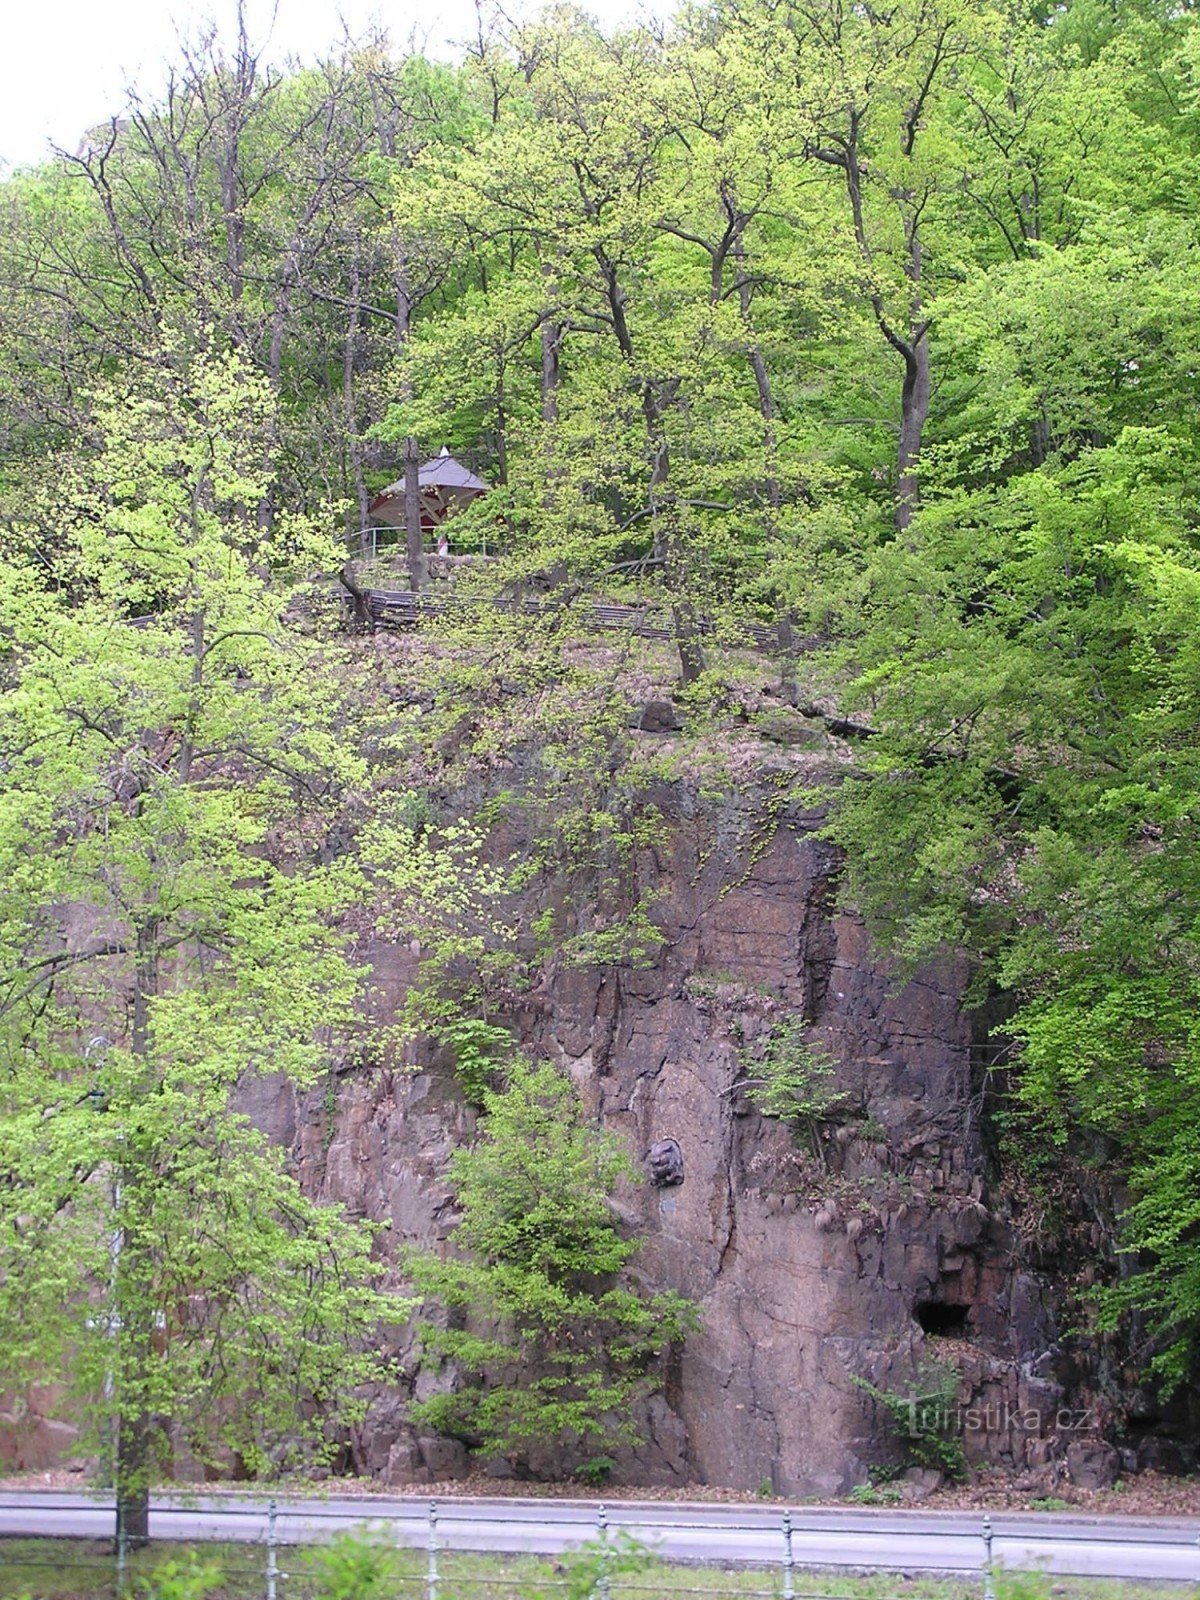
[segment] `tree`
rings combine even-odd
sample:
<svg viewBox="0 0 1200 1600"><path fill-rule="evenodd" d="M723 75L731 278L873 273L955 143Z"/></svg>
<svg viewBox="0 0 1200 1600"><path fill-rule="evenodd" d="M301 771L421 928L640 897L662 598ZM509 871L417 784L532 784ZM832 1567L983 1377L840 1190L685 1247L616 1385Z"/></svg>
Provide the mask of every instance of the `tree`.
<svg viewBox="0 0 1200 1600"><path fill-rule="evenodd" d="M651 1366L694 1324L690 1306L675 1294L646 1295L625 1278L638 1244L620 1235L609 1203L615 1184L632 1170L619 1141L586 1123L570 1080L552 1066L512 1059L503 1089L483 1092L484 1132L476 1146L455 1153L450 1167L463 1217L452 1236L457 1256L412 1251L403 1260L415 1289L448 1309L448 1324L424 1328L423 1345L430 1356L451 1362L457 1386L413 1407L411 1414L479 1450L526 1460L555 1447L576 1467L638 1437L633 1406L650 1385Z"/></svg>
<svg viewBox="0 0 1200 1600"><path fill-rule="evenodd" d="M851 282L890 352L902 362L895 486L895 526L903 532L920 501L922 450L931 401L930 334L932 319L931 295L948 241L938 228L939 200L956 174L945 121L938 113L946 82L967 51L972 10L950 0L943 4L901 4L886 11L842 6L837 0L796 0L758 19L760 45L796 89L794 124L806 160L832 173L840 204L822 220L836 232L847 235L853 261Z"/></svg>
<svg viewBox="0 0 1200 1600"><path fill-rule="evenodd" d="M1190 619L1197 588L1195 504L1199 471L1193 425L1196 298L1191 278L1192 231L1158 223L1137 234L1090 228L1077 248L996 270L1004 288L987 281L961 297L959 331L986 349L973 452L954 450L939 495L914 519L910 543L873 552L843 629L848 702L868 709L876 731L862 762L869 781L848 786L836 801L834 831L849 853L849 891L909 958L952 944L972 953L982 988L994 984L1012 1009L1009 1093L1024 1117L1025 1151L1093 1150L1132 1179L1134 1195L1115 1226L1123 1259L1118 1287L1100 1296L1106 1326L1132 1311L1133 1359L1176 1386L1193 1374L1200 1343L1200 1286L1194 1265L1197 1212L1196 940L1197 900L1195 647ZM1031 415L1045 420L1046 459L1025 447ZM1069 325L1089 332L1079 345L1064 336Z"/></svg>
<svg viewBox="0 0 1200 1600"><path fill-rule="evenodd" d="M235 1453L252 1472L281 1466L305 1450L336 1449L340 1428L362 1409L360 1384L382 1368L372 1352L377 1323L395 1304L372 1289L371 1233L307 1199L275 1150L236 1107L252 1080L275 1073L308 1084L350 1029L362 974L340 921L366 890L360 873L330 847L337 828L350 826L364 771L341 733L327 647L297 627L293 575L334 561L330 538L295 518L260 527L262 441L271 430L271 395L240 356L192 348L177 334L164 334L140 373L95 395L92 448L63 461L8 549L0 593L4 658L0 758L0 856L10 889L0 919L0 1384L68 1381L92 1441L110 1437L120 1538L145 1539L150 1475L173 1442L210 1461Z"/></svg>

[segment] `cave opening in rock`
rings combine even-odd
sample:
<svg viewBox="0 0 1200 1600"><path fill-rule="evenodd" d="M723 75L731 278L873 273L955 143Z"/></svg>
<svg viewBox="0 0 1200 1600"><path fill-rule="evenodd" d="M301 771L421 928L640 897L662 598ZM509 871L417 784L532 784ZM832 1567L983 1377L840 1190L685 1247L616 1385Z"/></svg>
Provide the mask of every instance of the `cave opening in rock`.
<svg viewBox="0 0 1200 1600"><path fill-rule="evenodd" d="M923 1331L932 1336L965 1338L968 1333L967 1319L969 1306L929 1300L917 1302L914 1312L917 1321Z"/></svg>

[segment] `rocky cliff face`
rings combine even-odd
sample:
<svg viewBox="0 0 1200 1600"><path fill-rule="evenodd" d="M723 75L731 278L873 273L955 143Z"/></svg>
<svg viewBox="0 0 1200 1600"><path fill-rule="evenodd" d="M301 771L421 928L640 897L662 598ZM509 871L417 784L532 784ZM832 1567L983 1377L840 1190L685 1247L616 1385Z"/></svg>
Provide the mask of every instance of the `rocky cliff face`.
<svg viewBox="0 0 1200 1600"><path fill-rule="evenodd" d="M764 801L749 782L740 802L701 800L697 783L675 780L654 798L663 826L636 858L636 891L654 894L662 945L652 965L543 965L532 988L514 999L511 1022L528 1049L561 1063L598 1120L624 1138L646 1175L618 1198L627 1225L645 1239L638 1268L652 1289L673 1288L696 1301L702 1321L644 1415L645 1445L620 1457L616 1477L625 1483L718 1485L797 1496L844 1492L876 1467L907 1460L893 1424L855 1379L890 1392L920 1393L933 1360L963 1376L954 1423L970 1463L1004 1466L1030 1481L1100 1484L1141 1464L1184 1464L1155 1434L1160 1418L1148 1400L1121 1455L1103 1437L1114 1426L1114 1400L1099 1400L1102 1363L1089 1345L1060 1338L1061 1282L1029 1269L988 1142L981 1049L962 1001L966 970L951 961L900 982L855 916L835 906L836 857L804 810L775 809L770 829L755 831ZM326 1090L298 1097L286 1083L257 1082L244 1106L294 1157L309 1189L389 1225L396 1244L445 1245L456 1219L446 1162L475 1129L449 1064L427 1049L409 1071L372 1062L344 1066ZM405 1409L446 1377L422 1371L406 1345L398 1352L410 1376L376 1402L352 1449L354 1467L390 1484L430 1482L466 1473L469 1462L458 1444L413 1430ZM746 1087L756 1054L786 1018L836 1063L837 1113L806 1134L756 1111ZM70 1451L70 1430L31 1415L0 1415L0 1456L33 1467ZM421 952L404 942L374 945L377 1019L387 1021L416 977ZM517 909L519 925L552 900L568 926L586 926L593 899L546 882Z"/></svg>
<svg viewBox="0 0 1200 1600"><path fill-rule="evenodd" d="M878 1463L905 1459L880 1409L853 1380L910 1391L930 1357L952 1358L964 1376L961 1427L968 1458L1028 1470L1075 1452L1077 1474L1106 1475L1117 1459L1099 1440L1096 1414L1076 1424L1084 1372L1057 1343L1051 1293L1020 1262L989 1186L975 1041L961 1001L965 972L952 962L898 982L854 915L833 908L834 855L809 815L785 815L770 840L744 859L684 785L661 803L669 826L637 863L641 882L661 894L656 914L665 942L651 967L547 968L512 1020L530 1047L562 1063L601 1122L622 1135L638 1158L665 1144L620 1201L628 1224L646 1238L639 1269L652 1287L677 1289L698 1303L703 1321L646 1417L647 1444L618 1464L624 1482L713 1484L799 1495L846 1491ZM258 1104L255 1113L297 1152L311 1183L360 1213L389 1220L396 1241L442 1242L455 1221L445 1160L473 1124L447 1068L427 1059L415 1072L346 1072L332 1118L323 1102ZM783 1016L799 1017L837 1065L840 1118L825 1125L810 1150L785 1123L759 1115L745 1093L746 1061ZM413 1433L403 1421L403 1397L379 1403L358 1444L358 1466L390 1482L429 1481L467 1468L457 1446ZM412 950L383 946L373 950L383 1012L397 1005L416 968Z"/></svg>

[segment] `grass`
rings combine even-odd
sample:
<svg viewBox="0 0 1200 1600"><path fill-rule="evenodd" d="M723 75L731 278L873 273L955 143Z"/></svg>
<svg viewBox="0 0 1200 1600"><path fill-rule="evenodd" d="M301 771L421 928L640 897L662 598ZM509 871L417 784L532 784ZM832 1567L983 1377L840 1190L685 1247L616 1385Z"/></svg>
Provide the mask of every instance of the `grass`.
<svg viewBox="0 0 1200 1600"><path fill-rule="evenodd" d="M315 1549L283 1548L279 1554L278 1600L425 1600L426 1554L415 1550L396 1550L343 1535L340 1558ZM137 1600L264 1600L266 1557L262 1545L163 1543L130 1555L127 1594ZM0 1600L114 1600L115 1563L108 1543L65 1539L0 1539ZM586 1600L595 1590L596 1568L587 1555L561 1560L441 1554L437 1600ZM681 1600L690 1595L706 1600L776 1600L783 1592L779 1569L724 1569L629 1560L630 1571L618 1552L611 1581L611 1600ZM869 1577L798 1572L793 1583L799 1600L981 1600L982 1581L883 1574ZM1181 1600L1199 1592L1182 1585L1154 1586L1028 1575L999 1576L996 1600Z"/></svg>

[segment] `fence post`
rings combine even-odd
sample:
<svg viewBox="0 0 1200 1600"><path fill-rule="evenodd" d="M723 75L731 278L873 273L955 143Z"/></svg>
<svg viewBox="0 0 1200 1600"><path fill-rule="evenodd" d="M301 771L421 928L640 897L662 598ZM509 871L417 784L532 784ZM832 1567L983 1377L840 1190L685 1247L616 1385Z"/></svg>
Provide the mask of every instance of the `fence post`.
<svg viewBox="0 0 1200 1600"><path fill-rule="evenodd" d="M600 1570L596 1592L597 1600L611 1600L611 1585L609 1571L609 1558L608 1525L606 1507L601 1503L597 1515L598 1535L601 1546L600 1555Z"/></svg>
<svg viewBox="0 0 1200 1600"><path fill-rule="evenodd" d="M795 1600L794 1574L793 1536L791 1512L789 1508L783 1514L782 1528L784 1545L783 1564L783 1600Z"/></svg>
<svg viewBox="0 0 1200 1600"><path fill-rule="evenodd" d="M272 1498L268 1505L267 1529L266 1584L266 1600L276 1600L278 1575L276 1530L277 1508L276 1500Z"/></svg>
<svg viewBox="0 0 1200 1600"><path fill-rule="evenodd" d="M438 1577L437 1500L431 1500L429 1504L428 1524L426 1600L438 1600Z"/></svg>
<svg viewBox="0 0 1200 1600"><path fill-rule="evenodd" d="M996 1600L993 1569L993 1533L990 1517L986 1513L983 1520L982 1535L984 1547L983 1592L983 1600Z"/></svg>

